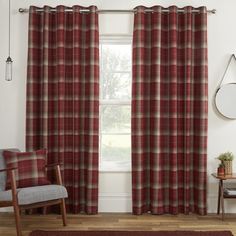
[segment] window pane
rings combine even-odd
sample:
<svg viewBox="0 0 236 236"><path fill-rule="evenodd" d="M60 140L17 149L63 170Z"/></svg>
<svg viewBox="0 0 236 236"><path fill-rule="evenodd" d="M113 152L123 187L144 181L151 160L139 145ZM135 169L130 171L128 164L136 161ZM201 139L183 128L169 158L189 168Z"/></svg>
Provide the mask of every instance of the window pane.
<svg viewBox="0 0 236 236"><path fill-rule="evenodd" d="M124 40L120 39L110 39L108 38L100 41L100 119L100 137L99 141L100 149L99 156L100 154L100 167L103 170L122 170L126 171L131 169L131 104L131 78L132 74L131 70L132 38L129 43L126 37Z"/></svg>
<svg viewBox="0 0 236 236"><path fill-rule="evenodd" d="M102 90L102 99L106 100L113 99L120 100L124 100L131 99L131 74L129 73L116 73L107 71L102 74L102 84L101 82Z"/></svg>
<svg viewBox="0 0 236 236"><path fill-rule="evenodd" d="M107 163L106 165L108 165L112 162L116 162L116 166L117 165L121 167L128 166L126 165L130 166L131 154L131 136L129 135L102 135L101 153L102 157L102 162Z"/></svg>
<svg viewBox="0 0 236 236"><path fill-rule="evenodd" d="M101 124L101 132L116 133L130 133L131 131L131 106L124 105L118 106L105 105L101 106L101 115L102 119Z"/></svg>
<svg viewBox="0 0 236 236"><path fill-rule="evenodd" d="M130 71L131 69L131 45L120 44L114 45L116 44L103 44L102 47L101 58L102 68L101 66L102 71Z"/></svg>

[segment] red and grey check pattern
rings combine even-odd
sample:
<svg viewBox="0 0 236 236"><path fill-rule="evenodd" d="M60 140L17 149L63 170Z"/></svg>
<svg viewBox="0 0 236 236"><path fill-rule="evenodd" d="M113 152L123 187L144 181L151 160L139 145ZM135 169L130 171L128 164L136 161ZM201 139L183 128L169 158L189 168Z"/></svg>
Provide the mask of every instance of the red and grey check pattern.
<svg viewBox="0 0 236 236"><path fill-rule="evenodd" d="M169 213L173 214L194 212L200 214L206 214L206 171L207 149L207 96L208 72L207 61L207 12L205 7L194 8L190 7L183 7L184 13L178 13L176 5L168 8L169 12L163 12L160 6L150 7L155 12L151 13L144 12L145 7L136 7L137 12L134 21L133 50L133 73L132 96L132 173L133 195L133 214L141 214L149 211L153 214L160 214ZM198 14L191 10L198 10Z"/></svg>
<svg viewBox="0 0 236 236"><path fill-rule="evenodd" d="M79 6L73 6L73 11L65 11L66 6L57 6L55 11L50 11L50 7L45 6L43 12L36 12L36 7L30 7L29 26L28 63L27 90L27 121L26 144L28 150L44 147L48 150L48 159L50 164L58 161L63 163L62 170L64 183L68 191L69 197L67 201L68 211L75 213L83 212L92 213L97 213L98 193L98 130L99 108L99 48L98 19L97 9L94 5L87 8ZM80 12L81 9L86 9L90 11L85 13Z"/></svg>
<svg viewBox="0 0 236 236"><path fill-rule="evenodd" d="M45 163L46 165L46 150L37 150L39 151L31 152L22 152L4 151L3 154L7 169L8 168L16 168L15 173L17 188L21 188L35 186L46 185L50 183L47 179L46 176ZM8 172L7 177L6 189L10 189L11 185L9 173Z"/></svg>

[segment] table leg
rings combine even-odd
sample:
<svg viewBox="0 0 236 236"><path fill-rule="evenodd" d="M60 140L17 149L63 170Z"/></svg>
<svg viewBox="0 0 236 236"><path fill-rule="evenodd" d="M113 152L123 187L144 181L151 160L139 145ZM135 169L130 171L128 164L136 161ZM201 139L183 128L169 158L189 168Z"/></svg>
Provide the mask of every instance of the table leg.
<svg viewBox="0 0 236 236"><path fill-rule="evenodd" d="M220 181L219 179L218 188L218 200L217 213L219 216L220 212L220 207L221 197L220 199L221 195L221 186Z"/></svg>
<svg viewBox="0 0 236 236"><path fill-rule="evenodd" d="M222 220L224 220L224 203L223 190L224 192L223 184L223 180L220 180L220 191L221 189L220 194L221 203L222 213Z"/></svg>

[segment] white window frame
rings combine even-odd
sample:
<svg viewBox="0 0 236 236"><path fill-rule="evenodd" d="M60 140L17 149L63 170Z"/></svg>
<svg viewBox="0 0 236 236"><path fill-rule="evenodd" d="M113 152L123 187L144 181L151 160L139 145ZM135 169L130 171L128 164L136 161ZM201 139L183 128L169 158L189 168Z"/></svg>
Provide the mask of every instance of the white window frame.
<svg viewBox="0 0 236 236"><path fill-rule="evenodd" d="M130 44L131 46L131 51L132 49L132 36L130 35L100 35L99 40L100 40L100 44L101 48L103 44L112 44L116 45L121 44L119 45ZM99 112L99 171L102 172L131 172L131 163L130 164L130 168L125 167L121 169L122 168L117 168L119 167L114 164L114 168L106 169L102 164L102 158L101 154L102 152L101 148L102 138L102 132L101 127L102 119L101 112ZM101 106L105 105L118 106L130 106L131 108L131 99L129 100L108 100L100 99L99 102L99 108L101 111ZM130 133L125 133L106 132L106 135L128 135L130 134L130 139L131 137L131 130ZM130 73L130 78L132 78L132 67L130 71L131 72L123 71L114 71L114 73L123 73L127 74ZM100 68L101 70L104 66L100 64ZM101 99L102 92L100 89L100 97ZM100 70L100 77L102 76ZM99 50L100 54L102 50ZM130 160L131 162L131 157L130 156ZM101 53L100 56L101 58Z"/></svg>

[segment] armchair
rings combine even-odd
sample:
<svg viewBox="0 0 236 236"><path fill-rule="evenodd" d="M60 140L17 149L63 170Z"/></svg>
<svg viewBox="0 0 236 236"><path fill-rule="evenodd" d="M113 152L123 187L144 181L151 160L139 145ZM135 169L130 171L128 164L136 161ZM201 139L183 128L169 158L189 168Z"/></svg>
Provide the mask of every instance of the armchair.
<svg viewBox="0 0 236 236"><path fill-rule="evenodd" d="M66 215L65 200L68 196L67 190L62 184L62 180L61 175L60 168L59 164L46 165L46 168L54 168L56 176L56 184L52 184L39 186L20 188L17 188L16 183L15 172L16 168L7 168L4 162L3 153L4 149L0 149L0 207L6 207L13 206L16 225L17 236L22 236L20 218L20 211L23 210L49 206L52 205L60 204L60 207L62 216L63 226L66 226ZM7 171L10 178L11 189L5 191L6 179L6 175ZM20 151L15 149L10 149L14 151Z"/></svg>

